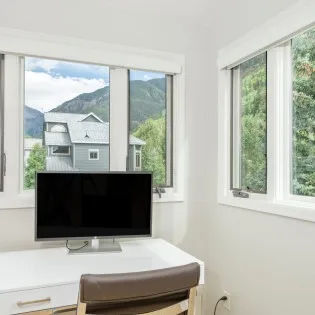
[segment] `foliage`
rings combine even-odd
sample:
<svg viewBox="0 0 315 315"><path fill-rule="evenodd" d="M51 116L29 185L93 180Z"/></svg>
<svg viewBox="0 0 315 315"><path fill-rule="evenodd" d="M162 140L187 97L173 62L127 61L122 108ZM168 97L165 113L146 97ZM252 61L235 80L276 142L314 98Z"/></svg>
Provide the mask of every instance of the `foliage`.
<svg viewBox="0 0 315 315"><path fill-rule="evenodd" d="M293 194L309 196L315 196L315 29L314 29L295 37L292 41L292 65L293 69L292 114L293 119L292 124L292 148L293 152L292 156L291 191ZM241 80L241 97L242 117L241 130L242 134L241 149L241 179L240 184L243 188L247 188L260 191L266 191L266 72L265 55L261 55L244 63L240 66Z"/></svg>
<svg viewBox="0 0 315 315"><path fill-rule="evenodd" d="M166 179L166 142L165 121L165 117L160 117L162 118L156 119L149 118L136 129L133 134L135 136L146 142L146 143L142 148L142 171L149 171L153 172L153 185L165 185Z"/></svg>
<svg viewBox="0 0 315 315"><path fill-rule="evenodd" d="M241 188L255 191L266 192L266 55L262 54L240 65L239 69L241 86L240 88L241 112L241 151L240 184Z"/></svg>
<svg viewBox="0 0 315 315"><path fill-rule="evenodd" d="M26 163L25 173L24 186L25 189L31 189L35 188L35 176L37 171L41 171L45 169L46 161L46 150L37 143L33 146Z"/></svg>
<svg viewBox="0 0 315 315"><path fill-rule="evenodd" d="M298 36L292 40L293 72L293 155L292 164L293 168L292 177L292 193L298 195L315 196L315 28Z"/></svg>

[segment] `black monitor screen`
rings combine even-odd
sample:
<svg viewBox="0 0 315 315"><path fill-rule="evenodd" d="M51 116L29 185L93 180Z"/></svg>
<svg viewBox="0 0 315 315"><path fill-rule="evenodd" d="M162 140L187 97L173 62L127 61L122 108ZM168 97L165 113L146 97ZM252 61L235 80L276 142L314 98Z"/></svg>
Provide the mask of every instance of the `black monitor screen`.
<svg viewBox="0 0 315 315"><path fill-rule="evenodd" d="M85 173L75 172L71 173L39 172L36 179L36 240L51 239L65 239L91 237L140 236L151 236L151 231L152 174L148 173L125 172L119 173L112 172L104 173Z"/></svg>

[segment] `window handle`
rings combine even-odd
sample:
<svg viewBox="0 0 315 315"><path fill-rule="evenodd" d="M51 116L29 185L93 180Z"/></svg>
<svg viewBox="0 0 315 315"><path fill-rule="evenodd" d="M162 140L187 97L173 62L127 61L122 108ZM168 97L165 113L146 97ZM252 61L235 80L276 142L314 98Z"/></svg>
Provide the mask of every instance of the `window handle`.
<svg viewBox="0 0 315 315"><path fill-rule="evenodd" d="M3 175L6 176L6 153L3 153Z"/></svg>
<svg viewBox="0 0 315 315"><path fill-rule="evenodd" d="M234 197L243 198L249 198L249 193L245 192L241 190L233 190L232 192Z"/></svg>
<svg viewBox="0 0 315 315"><path fill-rule="evenodd" d="M157 193L159 196L160 199L162 197L162 193L165 193L165 189L160 187L155 187L154 191L153 192L153 193Z"/></svg>

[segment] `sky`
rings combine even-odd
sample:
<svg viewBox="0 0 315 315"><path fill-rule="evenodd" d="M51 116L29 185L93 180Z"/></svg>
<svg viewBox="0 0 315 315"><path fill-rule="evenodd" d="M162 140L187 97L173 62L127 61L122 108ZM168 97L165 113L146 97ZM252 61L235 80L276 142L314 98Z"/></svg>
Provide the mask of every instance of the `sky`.
<svg viewBox="0 0 315 315"><path fill-rule="evenodd" d="M106 86L109 84L109 68L105 66L101 66L69 62L39 58L25 57L25 104L42 112L46 112L52 109L66 101L71 99L83 93L89 93ZM164 77L164 74L149 72L132 70L130 73L130 80L141 80L146 81L151 79Z"/></svg>

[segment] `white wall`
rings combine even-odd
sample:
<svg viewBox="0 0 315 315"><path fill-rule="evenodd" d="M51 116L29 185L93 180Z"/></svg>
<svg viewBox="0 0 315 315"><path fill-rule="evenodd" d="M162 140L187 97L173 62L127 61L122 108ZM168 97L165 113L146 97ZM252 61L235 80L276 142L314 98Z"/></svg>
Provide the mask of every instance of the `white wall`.
<svg viewBox="0 0 315 315"><path fill-rule="evenodd" d="M209 211L205 223L208 229L207 240L207 290L208 294L207 313L212 315L215 300L222 295L225 288L232 294L232 307L230 313L221 307L217 314L244 315L291 315L298 314L309 315L314 314L315 252L314 244L315 236L315 224L308 222L247 210L216 205L215 196L211 194ZM215 21L216 29L220 30L216 35L216 50L243 34L294 2L293 0L254 1L239 0L222 2L221 10ZM208 132L211 136L210 143L217 142L216 138L212 138L216 133L215 118L211 120L214 124L209 128ZM214 163L211 167L211 174L217 171ZM216 92L211 88L214 94L212 99L216 99ZM210 80L216 82L216 74Z"/></svg>
<svg viewBox="0 0 315 315"><path fill-rule="evenodd" d="M48 1L33 0L27 1L13 0L9 1L0 1L0 26L66 36L70 36L119 44L182 53L186 55L186 98L187 120L186 128L187 160L187 175L189 192L184 203L154 204L153 231L154 235L158 236L191 250L192 254L200 255L202 242L194 242L195 237L191 238L202 216L194 214L206 211L208 199L208 185L209 179L204 176L205 169L209 169L208 165L204 168L199 168L200 160L204 166L209 159L209 149L207 155L203 152L205 144L204 136L207 130L207 118L204 113L210 112L210 95L204 92L209 89L209 75L208 70L215 57L214 54L210 59L207 43L204 39L210 36L206 30L183 19L174 19L170 17L161 17L154 12L146 13L134 11L129 11L111 6L106 7L103 0L98 1L68 0L66 6L64 0ZM33 240L34 235L33 208L22 210L0 210L0 250L27 248L38 246Z"/></svg>

